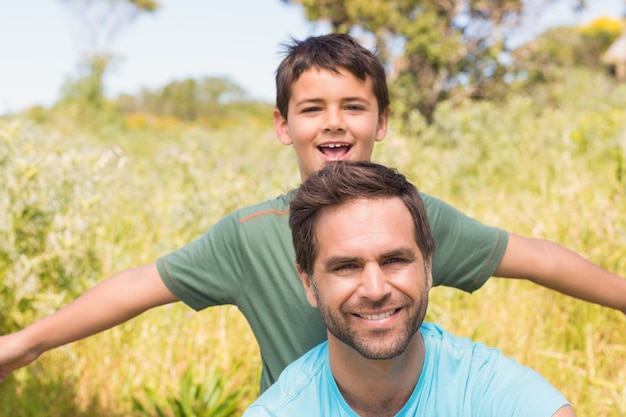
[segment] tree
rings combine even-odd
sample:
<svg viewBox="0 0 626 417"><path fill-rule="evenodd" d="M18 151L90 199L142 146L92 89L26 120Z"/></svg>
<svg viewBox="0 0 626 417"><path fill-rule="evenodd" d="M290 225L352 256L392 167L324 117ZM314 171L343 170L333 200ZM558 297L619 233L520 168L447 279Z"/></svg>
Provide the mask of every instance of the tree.
<svg viewBox="0 0 626 417"><path fill-rule="evenodd" d="M79 76L75 79L70 79L64 83L61 92L61 98L58 104L62 106L69 107L73 106L83 113L87 112L98 113L105 107L104 93L103 76L110 62L110 57L106 56L94 55L80 67Z"/></svg>
<svg viewBox="0 0 626 417"><path fill-rule="evenodd" d="M144 117L154 120L173 120L185 122L190 122L216 128L230 125L241 124L242 120L264 126L272 121L266 117L273 107L270 103L262 102L252 99L244 89L227 78L219 77L204 77L199 79L188 78L181 80L175 80L160 88L153 90L145 88L136 95L122 94L116 100L117 107L123 114Z"/></svg>
<svg viewBox="0 0 626 417"><path fill-rule="evenodd" d="M283 2L301 4L309 21L327 21L334 32L362 33L373 40L372 44L389 69L390 89L394 97L394 110L406 123L416 109L428 123L432 123L437 105L444 100L469 96L476 99L491 97L500 93L511 70L509 59L512 46L508 39L525 23L528 11L536 12L557 1L567 1L576 9L585 4L583 0L307 0L283 0Z"/></svg>
<svg viewBox="0 0 626 417"><path fill-rule="evenodd" d="M81 45L80 72L77 79L69 79L65 84L62 91L61 103L67 104L74 101L78 109L90 109L96 111L101 108L104 98L104 76L114 59L114 55L111 49L111 43L121 32L124 26L130 23L142 13L153 13L160 7L158 2L154 0L58 0L71 10L81 24Z"/></svg>
<svg viewBox="0 0 626 417"><path fill-rule="evenodd" d="M211 118L218 119L224 116L228 104L233 103L241 104L251 101L244 90L239 86L227 79L218 77L207 77L199 79L190 78L172 81L163 87L156 90L143 89L136 97L124 95L117 100L122 111L127 113L138 112L143 112L157 116L170 116L183 121L196 121L201 118Z"/></svg>
<svg viewBox="0 0 626 417"><path fill-rule="evenodd" d="M82 34L81 38L83 53L90 55L105 55L110 53L111 42L119 35L124 27L133 21L142 13L152 13L158 10L160 6L158 2L153 0L58 0L72 12L80 23Z"/></svg>
<svg viewBox="0 0 626 417"><path fill-rule="evenodd" d="M557 27L549 29L532 40L521 46L514 53L516 66L524 77L526 87L552 81L563 75L563 69L569 69L575 67L582 67L596 71L603 70L601 56L623 31L624 23L619 20L603 17L581 26L575 27Z"/></svg>

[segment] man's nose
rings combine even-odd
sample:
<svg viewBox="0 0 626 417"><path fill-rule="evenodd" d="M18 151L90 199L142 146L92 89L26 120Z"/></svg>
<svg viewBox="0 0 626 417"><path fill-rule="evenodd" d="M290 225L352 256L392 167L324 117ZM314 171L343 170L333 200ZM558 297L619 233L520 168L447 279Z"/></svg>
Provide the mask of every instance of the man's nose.
<svg viewBox="0 0 626 417"><path fill-rule="evenodd" d="M358 293L361 297L376 301L381 299L388 295L390 290L386 276L378 264L374 265L369 265L365 267L362 273L361 280Z"/></svg>

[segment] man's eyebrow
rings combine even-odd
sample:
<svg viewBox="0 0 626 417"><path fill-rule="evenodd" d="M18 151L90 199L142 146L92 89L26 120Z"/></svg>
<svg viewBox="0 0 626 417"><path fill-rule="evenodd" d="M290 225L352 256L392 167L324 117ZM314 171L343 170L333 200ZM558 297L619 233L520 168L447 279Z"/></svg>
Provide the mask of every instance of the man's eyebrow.
<svg viewBox="0 0 626 417"><path fill-rule="evenodd" d="M381 256L384 260L386 258L397 257L401 257L413 259L417 258L418 254L415 250L408 248L400 248L382 254Z"/></svg>
<svg viewBox="0 0 626 417"><path fill-rule="evenodd" d="M328 258L324 262L324 266L326 270L331 269L336 266L351 263L358 262L362 259L360 257L352 256L335 256Z"/></svg>
<svg viewBox="0 0 626 417"><path fill-rule="evenodd" d="M399 257L405 258L411 260L418 258L419 254L414 250L410 248L399 248L387 252L381 253L378 257L379 260L390 259L388 258ZM327 270L340 265L358 262L362 262L362 258L357 256L334 256L327 258L324 262L324 266Z"/></svg>

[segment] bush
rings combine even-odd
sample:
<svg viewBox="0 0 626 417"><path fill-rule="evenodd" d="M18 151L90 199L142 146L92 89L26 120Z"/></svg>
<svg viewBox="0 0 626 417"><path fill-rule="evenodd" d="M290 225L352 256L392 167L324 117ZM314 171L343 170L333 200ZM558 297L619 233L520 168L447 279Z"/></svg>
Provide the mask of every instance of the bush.
<svg viewBox="0 0 626 417"><path fill-rule="evenodd" d="M13 330L67 302L93 284L102 271L99 240L104 231L101 217L91 215L101 207L109 178L115 175L115 165L124 159L114 151L92 151L69 148L58 152L57 139L24 122L0 122L0 175L5 181L0 190L0 305L0 311L12 311L10 315L0 315L0 327L4 333Z"/></svg>
<svg viewBox="0 0 626 417"><path fill-rule="evenodd" d="M163 397L159 395L157 391L148 387L144 387L146 399L145 401L137 396L133 397L134 409L147 417L151 416L168 417L234 417L237 413L241 396L238 392L225 392L225 378L213 369L204 383L199 383L194 381L191 368L187 368L180 380L179 392Z"/></svg>

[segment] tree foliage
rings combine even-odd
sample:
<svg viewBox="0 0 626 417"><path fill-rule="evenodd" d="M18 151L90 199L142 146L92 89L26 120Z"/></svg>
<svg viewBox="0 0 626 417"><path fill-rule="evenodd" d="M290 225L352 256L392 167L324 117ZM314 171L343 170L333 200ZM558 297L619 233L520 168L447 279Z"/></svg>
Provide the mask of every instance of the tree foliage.
<svg viewBox="0 0 626 417"><path fill-rule="evenodd" d="M557 27L549 29L536 38L518 48L514 53L517 68L524 75L527 85L552 81L559 77L563 76L562 68L583 67L595 70L604 70L599 56L621 35L624 25L620 20L603 17L579 27Z"/></svg>
<svg viewBox="0 0 626 417"><path fill-rule="evenodd" d="M80 25L80 40L83 53L89 55L101 55L109 54L112 41L121 33L123 29L140 15L146 13L155 13L161 5L155 0L58 0L68 8Z"/></svg>
<svg viewBox="0 0 626 417"><path fill-rule="evenodd" d="M513 47L509 39L525 22L526 13L531 7L535 13L557 0L336 0L282 0L286 3L294 3L302 5L308 20L329 22L333 31L357 33L363 32L373 39L373 45L389 69L390 87L393 96L395 113L407 121L416 109L429 123L433 121L437 105L444 100L464 97L489 98L500 94L512 69L509 58ZM575 8L584 4L584 0L566 0Z"/></svg>
<svg viewBox="0 0 626 417"><path fill-rule="evenodd" d="M80 51L79 74L75 79L69 79L63 87L61 103L74 103L79 113L101 111L104 103L104 76L116 58L111 49L112 42L122 31L124 27L128 25L143 13L152 13L157 11L160 6L156 0L58 0L71 11L79 23L80 33L79 47ZM89 117L88 113L80 116Z"/></svg>
<svg viewBox="0 0 626 417"><path fill-rule="evenodd" d="M74 78L68 78L62 87L60 100L56 103L55 107L62 107L73 111L79 116L90 118L104 110L107 105L107 102L104 96L104 85L103 76L109 65L111 60L111 56L100 55L96 54L89 57L85 57L84 64L80 66L78 75Z"/></svg>
<svg viewBox="0 0 626 417"><path fill-rule="evenodd" d="M134 114L141 113L158 117L167 117L186 122L201 122L212 125L228 124L233 121L250 116L258 120L270 120L267 116L271 111L271 105L267 103L261 103L251 99L243 88L226 78L218 77L207 77L199 79L190 78L172 81L163 87L152 90L144 87L137 95L124 94L117 98L117 105L124 114Z"/></svg>

